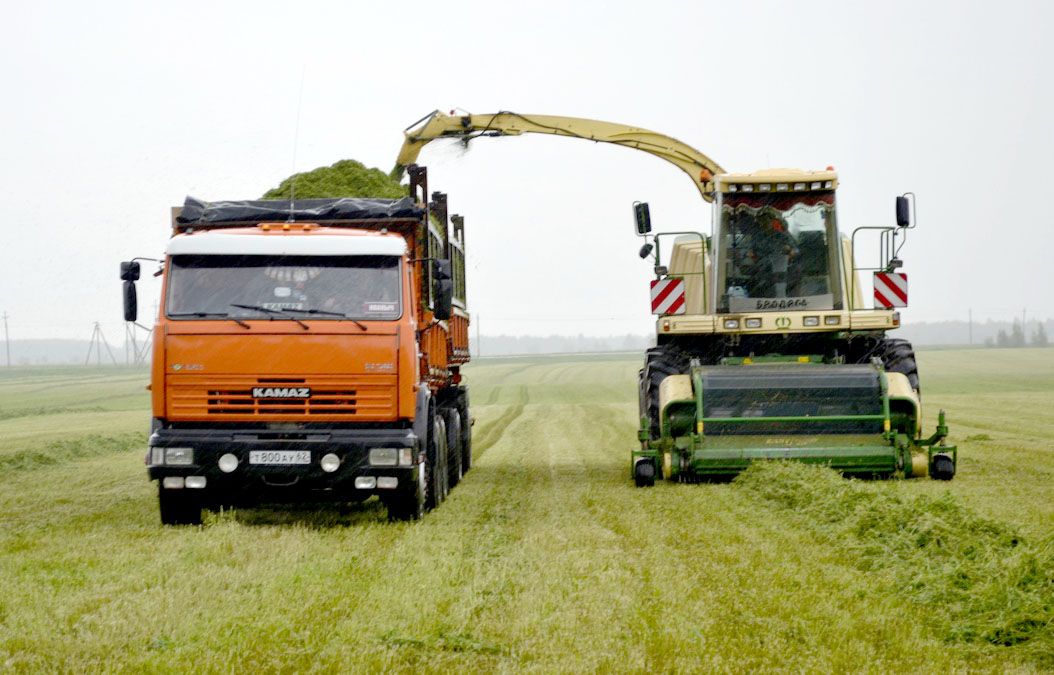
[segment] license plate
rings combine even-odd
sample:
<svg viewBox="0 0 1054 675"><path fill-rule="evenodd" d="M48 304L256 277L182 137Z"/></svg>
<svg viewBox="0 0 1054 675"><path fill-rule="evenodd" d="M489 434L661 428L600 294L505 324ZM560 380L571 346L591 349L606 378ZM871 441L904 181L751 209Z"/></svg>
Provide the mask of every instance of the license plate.
<svg viewBox="0 0 1054 675"><path fill-rule="evenodd" d="M249 456L249 463L255 465L306 465L311 463L310 451L294 451L268 450L266 451L250 451Z"/></svg>

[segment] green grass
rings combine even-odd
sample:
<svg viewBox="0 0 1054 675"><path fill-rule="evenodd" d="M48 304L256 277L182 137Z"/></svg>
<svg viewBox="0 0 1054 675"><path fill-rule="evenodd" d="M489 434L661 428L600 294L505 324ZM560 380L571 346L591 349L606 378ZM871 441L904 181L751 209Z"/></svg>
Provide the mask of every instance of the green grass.
<svg viewBox="0 0 1054 675"><path fill-rule="evenodd" d="M150 414L145 374L104 369L29 372L0 378L0 409L25 412L0 421L0 460L16 451L42 454L0 474L0 672L625 672L1032 672L1050 668L1053 518L1049 497L1054 431L1044 416L1028 418L1054 404L1054 350L1022 350L1025 360L1007 350L961 350L919 354L928 428L944 406L961 454L960 475L949 484L922 480L869 483L842 479L821 468L763 465L730 484L631 486L628 455L635 439L637 355L481 360L465 370L473 404L476 465L441 507L416 524L390 523L376 502L340 508L236 511L209 515L201 528L160 528L155 488L144 476L141 438ZM112 428L89 440L95 417Z"/></svg>

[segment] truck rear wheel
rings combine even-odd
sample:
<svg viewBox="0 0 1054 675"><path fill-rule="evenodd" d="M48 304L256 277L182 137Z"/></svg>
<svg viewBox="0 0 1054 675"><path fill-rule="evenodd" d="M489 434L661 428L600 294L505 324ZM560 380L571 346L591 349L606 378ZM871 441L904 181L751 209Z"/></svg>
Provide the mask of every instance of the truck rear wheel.
<svg viewBox="0 0 1054 675"><path fill-rule="evenodd" d="M202 521L202 504L196 495L188 494L185 489L166 489L161 486L159 480L159 508L162 525L200 525Z"/></svg>
<svg viewBox="0 0 1054 675"><path fill-rule="evenodd" d="M688 371L689 358L677 348L671 345L661 345L647 350L644 367L640 372L640 415L647 418L650 436L653 440L659 438L661 430L659 416L659 386L666 377L676 374L682 374Z"/></svg>
<svg viewBox="0 0 1054 675"><path fill-rule="evenodd" d="M455 409L444 409L444 416L446 427L446 438L449 469L449 485L451 489L459 483L463 475L463 461L461 425L461 418L459 412Z"/></svg>
<svg viewBox="0 0 1054 675"><path fill-rule="evenodd" d="M471 434L472 420L470 412L468 392L463 390L458 397L458 410L461 423L461 442L460 446L461 450L461 461L462 475L468 472L472 464Z"/></svg>

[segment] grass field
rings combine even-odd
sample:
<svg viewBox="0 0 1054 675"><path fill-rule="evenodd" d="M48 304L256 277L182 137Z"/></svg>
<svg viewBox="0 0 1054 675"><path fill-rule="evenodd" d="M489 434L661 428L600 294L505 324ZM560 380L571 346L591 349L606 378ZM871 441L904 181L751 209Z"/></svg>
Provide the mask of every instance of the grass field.
<svg viewBox="0 0 1054 675"><path fill-rule="evenodd" d="M631 486L628 455L635 439L637 355L485 359L465 370L473 402L476 465L443 505L419 523L389 523L376 502L340 508L238 511L209 515L201 528L160 528L154 486L147 481L142 461L148 416L147 371L121 368L10 369L0 376L0 672L736 672L784 670L814 672L1041 672L1054 668L1054 507L1050 498L1054 458L1054 350L936 350L919 354L927 434L944 407L961 457L955 481L850 482L822 468L777 464L756 466L731 484Z"/></svg>

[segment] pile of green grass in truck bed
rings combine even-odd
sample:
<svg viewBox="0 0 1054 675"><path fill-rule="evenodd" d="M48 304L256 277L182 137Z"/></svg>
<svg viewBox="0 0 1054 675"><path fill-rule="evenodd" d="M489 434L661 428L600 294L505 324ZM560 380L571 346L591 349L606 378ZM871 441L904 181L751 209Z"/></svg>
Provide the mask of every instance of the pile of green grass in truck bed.
<svg viewBox="0 0 1054 675"><path fill-rule="evenodd" d="M356 160L347 159L339 161L328 167L320 167L310 171L296 174L282 181L279 186L268 191L263 195L263 199L319 198L332 197L364 197L397 199L407 196L407 189L396 180L392 179L388 174L376 168L368 168ZM295 196L293 192L293 183L295 179Z"/></svg>

